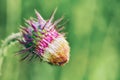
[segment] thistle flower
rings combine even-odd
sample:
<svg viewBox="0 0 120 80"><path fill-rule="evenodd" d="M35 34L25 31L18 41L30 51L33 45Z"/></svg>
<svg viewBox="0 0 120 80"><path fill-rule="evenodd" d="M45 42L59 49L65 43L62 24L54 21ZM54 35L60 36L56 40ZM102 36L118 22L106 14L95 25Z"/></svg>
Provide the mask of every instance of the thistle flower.
<svg viewBox="0 0 120 80"><path fill-rule="evenodd" d="M59 19L54 22L51 21L53 21L56 10L57 9L55 9L51 16L49 20L47 20L47 21L43 19L41 15L35 10L35 12L37 16L37 20L33 19L28 20L26 21L28 25L27 27L21 27L22 37L23 35L22 39L17 40L24 46L24 49L19 51L19 53L24 53L27 55L21 60L23 60L30 57L31 56L30 60L35 56L39 57L41 60L49 63L55 65L63 65L69 61L69 54L70 50L69 45L65 38L63 34L58 32L58 30L56 28L57 24L63 20L63 17Z"/></svg>

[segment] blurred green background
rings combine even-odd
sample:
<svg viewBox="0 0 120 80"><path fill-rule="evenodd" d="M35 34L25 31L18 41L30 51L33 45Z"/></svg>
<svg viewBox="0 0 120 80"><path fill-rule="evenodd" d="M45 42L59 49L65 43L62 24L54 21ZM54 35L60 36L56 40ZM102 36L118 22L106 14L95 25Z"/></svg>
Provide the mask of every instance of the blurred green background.
<svg viewBox="0 0 120 80"><path fill-rule="evenodd" d="M0 40L4 40L7 36L14 32L18 32L19 30L19 25L24 25L25 22L24 19L29 19L30 16L35 17L36 17L35 14L34 9L37 9L45 19L49 19L50 16L53 10L57 7L58 7L57 14L56 12L55 19L56 19L60 18L63 14L65 17L65 21L68 20L70 21L65 25L65 30L64 30L67 34L66 36L71 48L71 52L70 53L71 55L69 63L64 66L61 67L57 66L52 66L46 63L40 63L39 61L27 62L19 62L19 57L14 56L15 51L17 51L19 47L14 43L10 43L12 44L7 46L4 52L5 56L0 56L1 59L0 64L1 68L0 80L120 80L120 0L0 0ZM1 46L2 42L0 42Z"/></svg>

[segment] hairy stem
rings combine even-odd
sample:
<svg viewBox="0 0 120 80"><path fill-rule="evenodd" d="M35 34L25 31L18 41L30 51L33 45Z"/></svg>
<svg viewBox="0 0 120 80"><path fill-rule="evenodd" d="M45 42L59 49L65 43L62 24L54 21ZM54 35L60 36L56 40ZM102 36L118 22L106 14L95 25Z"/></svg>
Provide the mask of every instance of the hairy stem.
<svg viewBox="0 0 120 80"><path fill-rule="evenodd" d="M4 48L12 42L16 41L16 39L21 37L21 33L14 33L9 36L3 41L2 42L0 50L0 76L1 74L1 69L3 61L4 55Z"/></svg>

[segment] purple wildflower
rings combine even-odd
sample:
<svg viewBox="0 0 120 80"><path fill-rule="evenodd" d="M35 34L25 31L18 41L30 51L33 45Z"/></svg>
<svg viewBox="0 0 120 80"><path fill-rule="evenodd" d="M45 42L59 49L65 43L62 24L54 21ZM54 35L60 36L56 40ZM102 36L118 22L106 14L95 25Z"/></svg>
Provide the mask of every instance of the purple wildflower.
<svg viewBox="0 0 120 80"><path fill-rule="evenodd" d="M21 53L28 53L22 60L26 59L27 57L28 59L31 54L33 56L29 59L31 60L34 55L35 57L35 55L41 59L43 61L45 61L51 64L58 65L63 65L69 61L69 55L70 49L68 43L65 39L63 34L59 33L57 29L56 28L57 24L63 19L63 17L59 19L52 23L56 10L52 13L52 15L48 21L44 20L40 14L36 11L35 11L37 16L37 20L27 20L28 26L26 27L22 27L21 30L23 37L19 42L24 46L24 49L18 52Z"/></svg>

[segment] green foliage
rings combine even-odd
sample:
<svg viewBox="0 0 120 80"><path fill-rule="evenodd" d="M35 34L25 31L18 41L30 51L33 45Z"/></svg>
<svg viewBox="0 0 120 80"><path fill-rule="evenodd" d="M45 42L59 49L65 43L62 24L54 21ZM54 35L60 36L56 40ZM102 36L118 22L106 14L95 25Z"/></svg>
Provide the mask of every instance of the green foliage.
<svg viewBox="0 0 120 80"><path fill-rule="evenodd" d="M53 66L50 65L46 63L41 63L40 64L39 59L35 61L29 62L19 62L19 60L21 56L19 55L15 55L16 51L20 50L19 44L16 42L12 42L8 45L1 49L4 53L0 52L0 70L1 74L0 76L0 80L120 80L120 47L120 1L118 0L49 0L1 0L0 3L1 7L0 8L0 16L2 16L0 20L0 39L2 40L13 32L18 32L19 30L18 29L20 24L24 25L24 18L28 19L31 16L35 17L34 9L37 9L45 19L49 18L52 11L58 6L58 10L56 14L55 19L56 19L60 18L63 14L65 16L65 20L69 19L69 22L65 25L66 29L64 31L68 33L67 36L67 40L69 41L71 48L71 53L70 62L64 66L63 67Z"/></svg>
<svg viewBox="0 0 120 80"><path fill-rule="evenodd" d="M18 75L19 71L19 63L17 57L14 56L16 55L12 53L14 53L19 49L17 44L15 43L17 42L11 42L9 45L4 47L3 51L2 55L3 53L3 61L1 65L2 65L1 75L1 79L4 80L17 80ZM11 74L8 74L8 70L9 72ZM13 74L14 76L15 77L12 76Z"/></svg>

